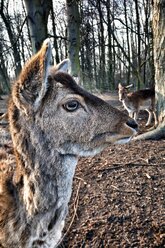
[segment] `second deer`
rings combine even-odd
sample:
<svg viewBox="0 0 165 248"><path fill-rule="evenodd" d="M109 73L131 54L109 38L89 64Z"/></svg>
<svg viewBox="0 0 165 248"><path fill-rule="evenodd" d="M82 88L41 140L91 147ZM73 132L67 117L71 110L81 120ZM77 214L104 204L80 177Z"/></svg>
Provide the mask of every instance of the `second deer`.
<svg viewBox="0 0 165 248"><path fill-rule="evenodd" d="M155 125L156 127L158 123L157 121L157 117L155 111L155 90L153 89L145 89L133 92L128 93L128 88L132 87L132 85L128 86L122 86L119 82L118 86L118 90L119 100L120 101L122 102L124 107L128 112L130 117L137 121L138 115L140 110L146 110L148 113L149 114L146 126L149 126L151 123L153 115L154 117Z"/></svg>

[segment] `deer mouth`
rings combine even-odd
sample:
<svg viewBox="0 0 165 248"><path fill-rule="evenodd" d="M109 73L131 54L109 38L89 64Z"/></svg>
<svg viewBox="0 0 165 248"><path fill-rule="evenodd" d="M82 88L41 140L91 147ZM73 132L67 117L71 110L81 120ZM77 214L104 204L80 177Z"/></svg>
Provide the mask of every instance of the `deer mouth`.
<svg viewBox="0 0 165 248"><path fill-rule="evenodd" d="M114 134L111 138L110 136L110 143L115 144L123 144L127 143L131 141L134 135L130 136L124 136L124 137L121 135L117 135L119 134L115 135ZM109 141L108 137L107 140Z"/></svg>
<svg viewBox="0 0 165 248"><path fill-rule="evenodd" d="M114 144L124 144L128 143L132 140L133 136L132 137L128 137L122 138L114 142Z"/></svg>
<svg viewBox="0 0 165 248"><path fill-rule="evenodd" d="M136 134L136 130L133 130L135 131L131 134L133 135L124 135L116 133L109 132L98 134L98 135L94 137L92 141L94 141L98 146L102 144L124 144L130 142L135 135Z"/></svg>

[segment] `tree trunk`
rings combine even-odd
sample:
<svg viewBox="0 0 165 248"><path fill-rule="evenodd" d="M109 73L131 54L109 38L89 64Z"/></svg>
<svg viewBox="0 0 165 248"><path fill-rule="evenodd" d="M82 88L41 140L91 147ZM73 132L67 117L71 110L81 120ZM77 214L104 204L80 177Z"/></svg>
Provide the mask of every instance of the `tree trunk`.
<svg viewBox="0 0 165 248"><path fill-rule="evenodd" d="M52 2L51 10L49 11L51 11L52 25L53 32L54 36L54 44L55 54L56 52L55 57L56 63L57 65L60 61L59 54L58 44L57 41L56 26L54 13L53 4Z"/></svg>
<svg viewBox="0 0 165 248"><path fill-rule="evenodd" d="M104 30L103 19L103 15L101 6L101 2L99 1L97 2L97 6L99 17L99 25L100 41L100 45L99 43L100 49L100 79L102 82L103 90L107 89L106 88L106 78L105 63L106 65L105 60L105 43Z"/></svg>
<svg viewBox="0 0 165 248"><path fill-rule="evenodd" d="M6 59L2 53L3 50L2 45L0 42L0 94L8 92L7 93L10 91L10 80L8 75L7 68L5 64L6 61L4 60Z"/></svg>
<svg viewBox="0 0 165 248"><path fill-rule="evenodd" d="M79 14L78 3L80 1L74 0L68 0L66 1L67 5L67 9L68 23L68 50L69 56L71 63L71 72L72 76L79 78L80 72L79 52L80 50L80 18Z"/></svg>
<svg viewBox="0 0 165 248"><path fill-rule="evenodd" d="M140 22L139 17L138 0L134 0L135 2L136 19L137 23L137 44L138 48L137 46L138 52L137 50L138 56L138 73L140 76L141 72L141 44L140 29ZM138 89L140 89L140 83L141 83L139 79L138 80Z"/></svg>
<svg viewBox="0 0 165 248"><path fill-rule="evenodd" d="M94 87L98 88L97 87L98 79L97 64L96 52L95 45L96 44L95 39L94 26L94 22L92 18L92 44L93 56L93 60L94 74L94 79L95 83Z"/></svg>
<svg viewBox="0 0 165 248"><path fill-rule="evenodd" d="M130 52L130 48L129 33L128 21L127 12L127 5L126 0L124 0L124 14L125 18L126 32L127 42L128 52L128 56L130 59L131 60ZM128 64L127 75L127 83L129 86L130 82L130 71L131 73L130 67L130 63Z"/></svg>
<svg viewBox="0 0 165 248"><path fill-rule="evenodd" d="M32 0L34 1L28 0L23 0L25 1L28 18L28 21L30 29L30 33L32 45L32 50L34 54L40 49L43 42L47 37L48 36L47 27L48 18L50 10L52 7L52 0Z"/></svg>
<svg viewBox="0 0 165 248"><path fill-rule="evenodd" d="M110 12L110 0L108 0L106 3L107 19L107 25L108 41L108 61L107 59L108 65L107 77L109 88L109 89L113 90L115 88L114 83L114 78L113 63L114 63L113 59L113 55L112 38L113 38L112 35L112 26L111 28L112 22Z"/></svg>
<svg viewBox="0 0 165 248"><path fill-rule="evenodd" d="M11 25L9 16L4 14L4 0L2 1L1 2L0 15L5 25L10 41L13 51L12 50L15 64L15 76L18 76L22 68L21 65L21 59L18 48L18 44L15 33L13 31Z"/></svg>
<svg viewBox="0 0 165 248"><path fill-rule="evenodd" d="M136 139L156 139L165 138L165 68L165 36L165 7L164 0L154 0L153 3L154 3L153 8L153 23L154 45L154 54L155 76L155 81L156 101L157 111L159 123L158 127L154 130L138 136L137 135Z"/></svg>
<svg viewBox="0 0 165 248"><path fill-rule="evenodd" d="M92 56L91 41L91 34L92 30L91 26L89 22L87 22L86 25L86 35L84 41L86 50L85 65L85 73L87 73L88 77L88 84L89 82L91 83L93 78L92 63L92 58L93 60Z"/></svg>
<svg viewBox="0 0 165 248"><path fill-rule="evenodd" d="M165 1L163 0L155 0L154 3L153 23L154 45L154 55L155 73L155 77L156 85L155 85L157 104L157 108L159 120L160 124L161 123L165 121Z"/></svg>

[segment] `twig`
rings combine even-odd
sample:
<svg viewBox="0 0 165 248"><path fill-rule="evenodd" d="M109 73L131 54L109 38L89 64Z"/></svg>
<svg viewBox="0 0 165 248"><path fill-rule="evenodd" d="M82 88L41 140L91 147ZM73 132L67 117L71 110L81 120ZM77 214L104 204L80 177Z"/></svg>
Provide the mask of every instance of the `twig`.
<svg viewBox="0 0 165 248"><path fill-rule="evenodd" d="M127 193L140 193L138 191L132 190L126 191L128 190L122 190L117 187L113 185L110 186L120 192Z"/></svg>
<svg viewBox="0 0 165 248"><path fill-rule="evenodd" d="M84 184L87 184L87 182L82 178L76 176L75 179L76 179L80 180L84 182Z"/></svg>

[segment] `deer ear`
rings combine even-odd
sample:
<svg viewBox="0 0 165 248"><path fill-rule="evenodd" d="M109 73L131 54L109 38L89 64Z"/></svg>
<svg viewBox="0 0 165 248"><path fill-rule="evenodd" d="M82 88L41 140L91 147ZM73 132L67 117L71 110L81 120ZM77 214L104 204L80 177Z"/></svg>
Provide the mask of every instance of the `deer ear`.
<svg viewBox="0 0 165 248"><path fill-rule="evenodd" d="M70 71L70 60L68 59L64 59L64 60L55 66L54 69L55 71L68 72Z"/></svg>
<svg viewBox="0 0 165 248"><path fill-rule="evenodd" d="M37 111L38 107L39 107L42 100L46 93L48 86L48 75L51 57L51 47L49 39L46 39L43 43L43 44L39 52L30 59L30 61L26 63L13 90L13 97L15 102L18 107L23 109L25 110L30 109L34 109L32 110Z"/></svg>
<svg viewBox="0 0 165 248"><path fill-rule="evenodd" d="M133 87L133 84L129 84L131 85L125 86L125 89L129 89L129 88Z"/></svg>

